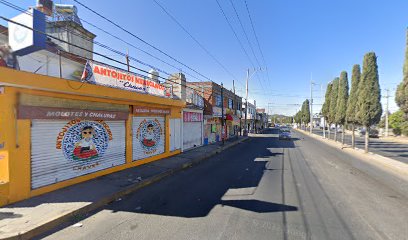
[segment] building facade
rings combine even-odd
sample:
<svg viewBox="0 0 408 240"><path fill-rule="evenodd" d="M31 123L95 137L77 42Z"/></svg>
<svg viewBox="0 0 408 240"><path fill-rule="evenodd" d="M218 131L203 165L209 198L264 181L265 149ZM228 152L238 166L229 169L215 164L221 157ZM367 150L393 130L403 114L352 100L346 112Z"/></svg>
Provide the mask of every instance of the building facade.
<svg viewBox="0 0 408 240"><path fill-rule="evenodd" d="M241 115L242 97L239 96L233 93L233 91L228 90L213 82L187 82L187 86L193 89L203 97L204 101L204 144L208 144L224 140L238 135L240 130L240 121ZM222 128L222 119L224 122L224 128ZM223 114L224 119L221 118ZM222 93L220 92L222 87Z"/></svg>

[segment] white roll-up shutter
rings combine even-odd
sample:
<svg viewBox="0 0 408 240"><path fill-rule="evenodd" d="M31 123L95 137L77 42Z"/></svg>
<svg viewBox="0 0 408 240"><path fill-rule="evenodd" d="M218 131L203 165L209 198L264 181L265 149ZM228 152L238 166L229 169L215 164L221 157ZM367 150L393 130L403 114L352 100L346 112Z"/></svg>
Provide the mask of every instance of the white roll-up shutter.
<svg viewBox="0 0 408 240"><path fill-rule="evenodd" d="M183 125L183 149L188 149L202 145L202 122L184 122Z"/></svg>
<svg viewBox="0 0 408 240"><path fill-rule="evenodd" d="M166 142L165 133L165 117L133 117L133 160L138 160L161 154L165 152L165 140Z"/></svg>
<svg viewBox="0 0 408 240"><path fill-rule="evenodd" d="M170 151L174 151L178 149L181 149L181 119L170 119Z"/></svg>
<svg viewBox="0 0 408 240"><path fill-rule="evenodd" d="M62 120L32 120L31 137L31 187L34 189L102 170L113 167L118 165L125 164L125 138L126 134L125 127L125 121L108 121L74 120L70 121Z"/></svg>

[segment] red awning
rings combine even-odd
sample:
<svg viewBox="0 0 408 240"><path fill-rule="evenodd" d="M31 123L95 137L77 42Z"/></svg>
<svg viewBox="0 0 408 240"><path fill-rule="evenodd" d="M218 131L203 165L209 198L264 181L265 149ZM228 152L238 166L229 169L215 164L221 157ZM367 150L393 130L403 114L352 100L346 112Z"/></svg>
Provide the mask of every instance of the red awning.
<svg viewBox="0 0 408 240"><path fill-rule="evenodd" d="M233 116L229 114L226 114L226 116L225 120L232 121L234 120Z"/></svg>

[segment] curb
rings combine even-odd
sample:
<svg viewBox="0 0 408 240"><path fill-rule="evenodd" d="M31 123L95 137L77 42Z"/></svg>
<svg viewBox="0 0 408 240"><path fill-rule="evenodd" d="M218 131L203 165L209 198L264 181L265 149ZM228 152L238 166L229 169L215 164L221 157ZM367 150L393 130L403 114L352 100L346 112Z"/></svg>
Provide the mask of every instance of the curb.
<svg viewBox="0 0 408 240"><path fill-rule="evenodd" d="M109 196L104 197L99 200L89 204L72 212L64 214L57 218L45 223L42 225L23 233L13 236L4 238L0 238L0 240L20 240L31 239L39 235L51 230L56 227L65 222L69 221L72 217L85 214L92 211L102 207L114 201L119 198L130 194L142 188L150 185L183 170L194 166L234 146L240 143L245 142L251 139L248 137L241 139L237 140L228 145L218 147L215 151L205 154L198 158L196 158L175 168L171 169L149 178L133 184L128 186L121 190Z"/></svg>

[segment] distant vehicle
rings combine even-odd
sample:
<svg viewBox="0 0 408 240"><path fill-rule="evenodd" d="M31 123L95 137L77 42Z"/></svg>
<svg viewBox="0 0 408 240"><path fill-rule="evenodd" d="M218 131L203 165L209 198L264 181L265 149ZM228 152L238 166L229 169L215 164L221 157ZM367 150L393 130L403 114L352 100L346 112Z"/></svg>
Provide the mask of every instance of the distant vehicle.
<svg viewBox="0 0 408 240"><path fill-rule="evenodd" d="M378 138L379 136L379 131L376 129L370 129L369 132L369 137L372 138ZM366 132L366 128L365 130L364 128L360 130L359 135L362 137L364 137Z"/></svg>
<svg viewBox="0 0 408 240"><path fill-rule="evenodd" d="M289 128L287 127L282 127L281 129L280 127L279 135L279 139L282 140L284 139L289 140L291 139L291 133Z"/></svg>

